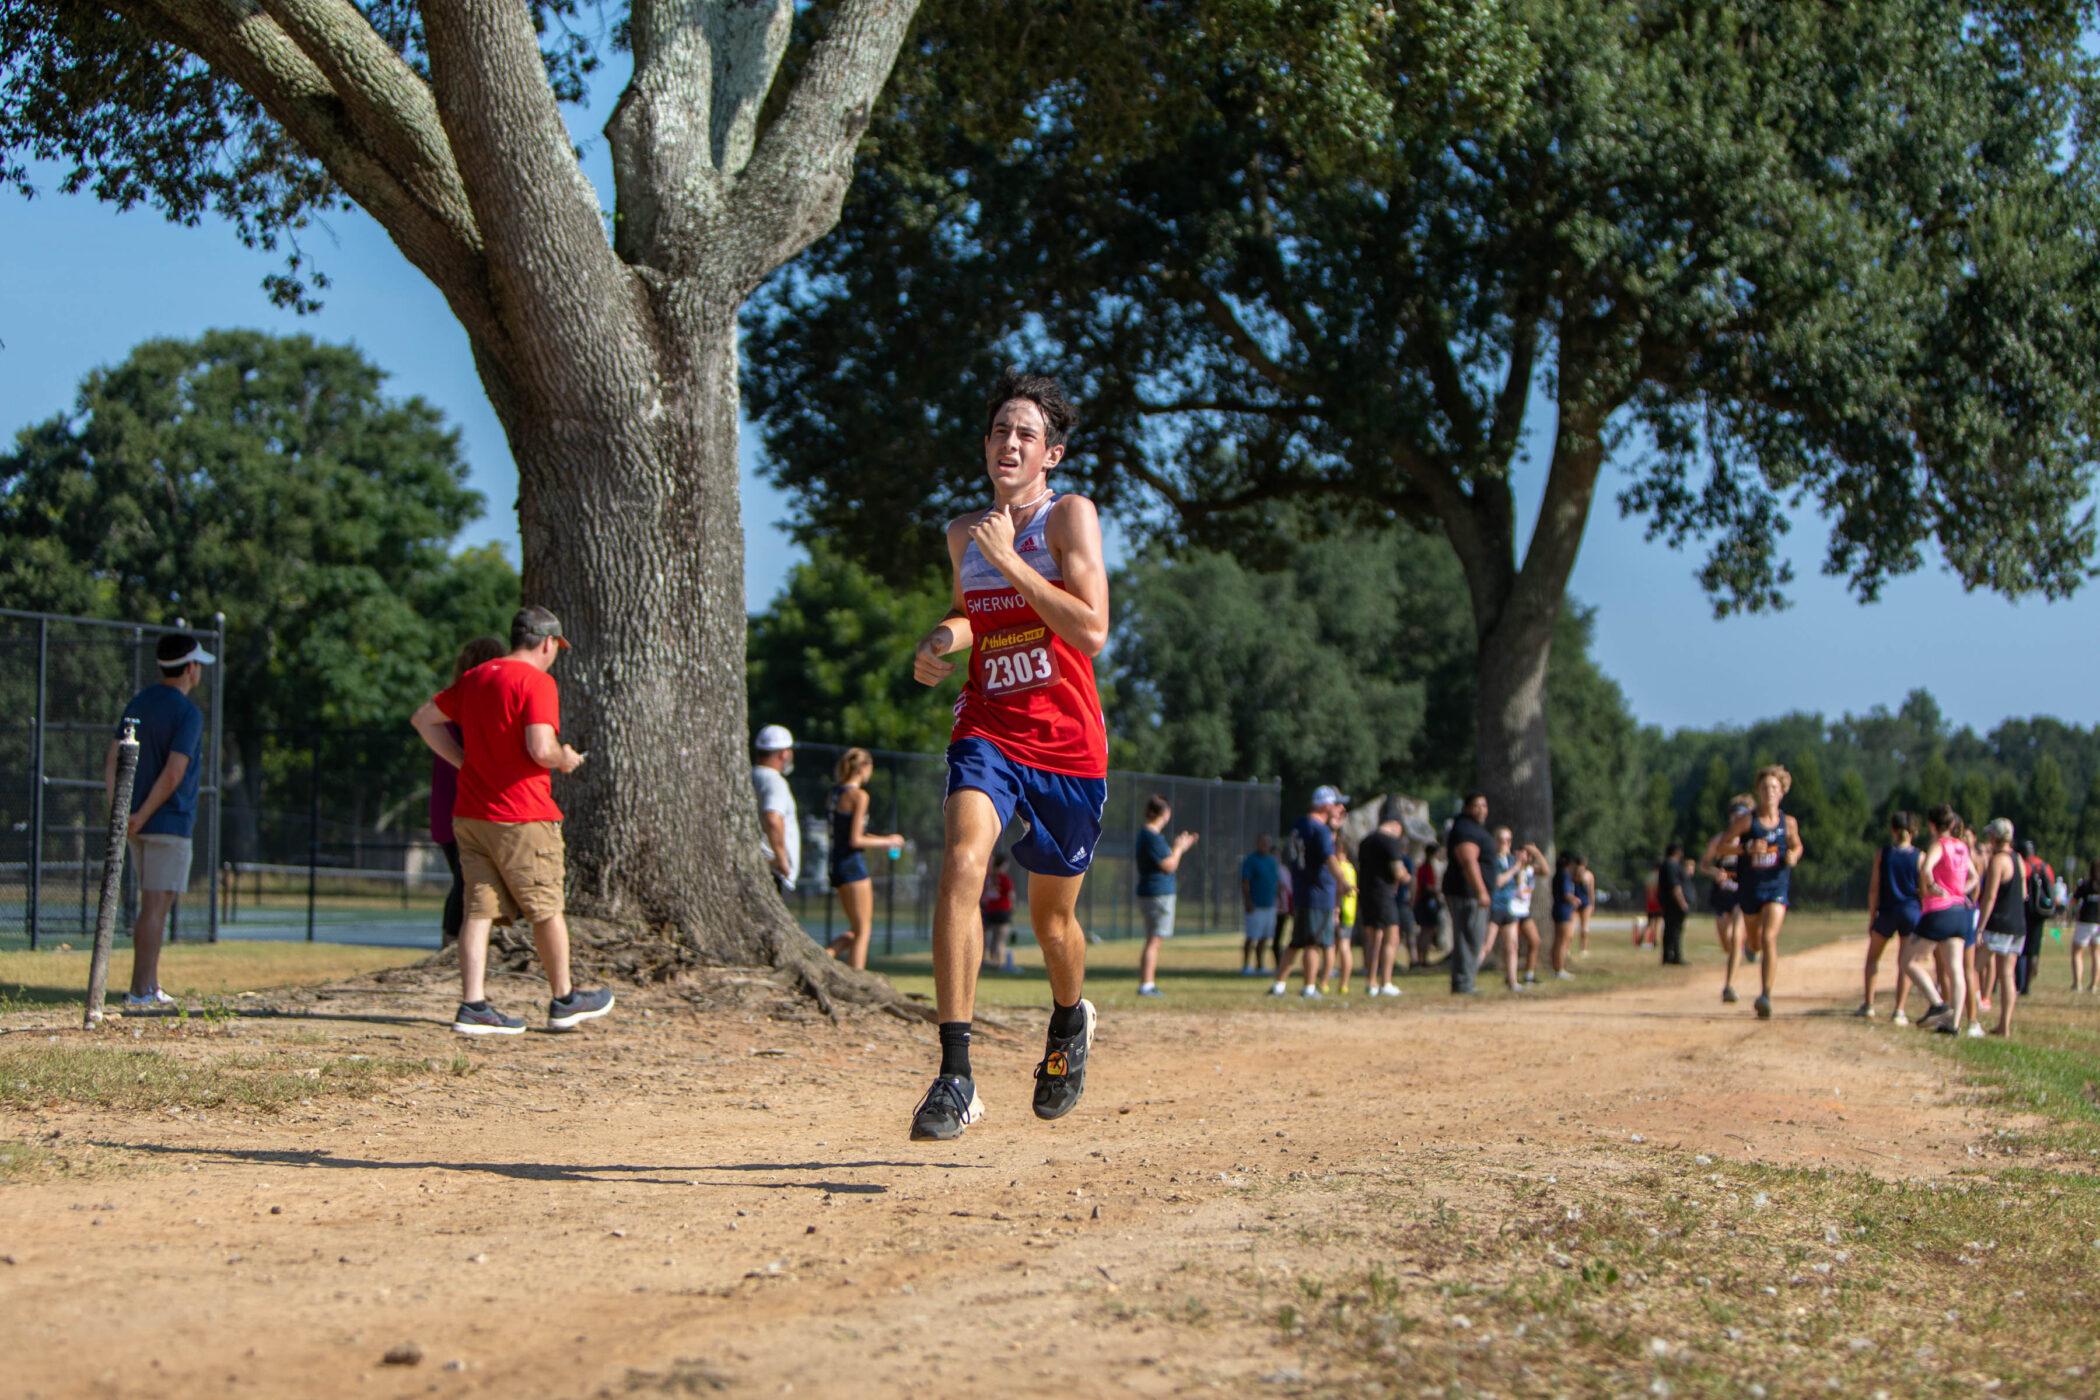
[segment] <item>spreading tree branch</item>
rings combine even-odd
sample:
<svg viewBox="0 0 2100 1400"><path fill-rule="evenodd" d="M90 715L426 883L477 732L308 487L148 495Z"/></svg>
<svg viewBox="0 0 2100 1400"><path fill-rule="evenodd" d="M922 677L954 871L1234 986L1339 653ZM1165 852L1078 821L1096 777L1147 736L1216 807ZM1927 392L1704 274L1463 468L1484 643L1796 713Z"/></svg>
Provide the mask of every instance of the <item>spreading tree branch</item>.
<svg viewBox="0 0 2100 1400"><path fill-rule="evenodd" d="M184 48L253 96L276 123L324 168L348 197L374 216L414 265L436 284L471 335L487 337L497 330L481 271L480 248L470 212L430 201L392 168L383 150L375 150L350 114L349 104L320 66L269 13L239 0L108 0L113 11ZM397 108L392 125L413 121L412 114Z"/></svg>
<svg viewBox="0 0 2100 1400"><path fill-rule="evenodd" d="M746 292L836 224L851 179L854 153L917 8L917 0L847 0L831 18L779 115L760 138L735 191L734 232L723 251L734 285Z"/></svg>

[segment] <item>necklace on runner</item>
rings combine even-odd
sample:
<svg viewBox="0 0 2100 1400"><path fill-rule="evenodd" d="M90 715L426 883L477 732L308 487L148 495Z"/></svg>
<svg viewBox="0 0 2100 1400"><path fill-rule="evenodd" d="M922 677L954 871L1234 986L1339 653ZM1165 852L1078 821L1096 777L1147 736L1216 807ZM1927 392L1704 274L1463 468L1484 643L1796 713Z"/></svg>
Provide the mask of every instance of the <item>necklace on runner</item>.
<svg viewBox="0 0 2100 1400"><path fill-rule="evenodd" d="M1054 494L1046 485L1040 494L1026 503L1008 506L1009 514L1020 511L1031 510Z"/></svg>

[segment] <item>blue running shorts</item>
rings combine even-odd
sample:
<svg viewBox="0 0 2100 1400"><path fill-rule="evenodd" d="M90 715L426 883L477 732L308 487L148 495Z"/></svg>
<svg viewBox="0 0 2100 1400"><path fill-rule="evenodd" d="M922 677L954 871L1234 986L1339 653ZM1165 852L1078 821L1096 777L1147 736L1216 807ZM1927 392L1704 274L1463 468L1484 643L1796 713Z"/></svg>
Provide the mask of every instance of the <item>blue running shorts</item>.
<svg viewBox="0 0 2100 1400"><path fill-rule="evenodd" d="M984 793L992 802L1002 825L1018 815L1028 831L1009 851L1014 861L1029 872L1058 878L1084 875L1091 863L1102 829L1107 790L1106 778L1079 778L1030 767L1011 760L988 739L972 736L953 742L947 750L947 796L968 788Z"/></svg>

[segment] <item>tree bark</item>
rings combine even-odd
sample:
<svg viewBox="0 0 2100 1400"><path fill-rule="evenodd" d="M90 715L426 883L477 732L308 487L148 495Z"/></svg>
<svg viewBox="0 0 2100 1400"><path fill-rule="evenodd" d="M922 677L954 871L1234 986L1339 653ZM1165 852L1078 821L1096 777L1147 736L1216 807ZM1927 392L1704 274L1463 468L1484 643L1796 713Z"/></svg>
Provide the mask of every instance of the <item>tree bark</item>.
<svg viewBox="0 0 2100 1400"><path fill-rule="evenodd" d="M1602 414L1579 397L1564 393L1558 403L1555 445L1536 526L1520 567L1516 559L1513 503L1506 475L1476 479L1463 501L1443 503L1446 532L1461 562L1474 616L1476 637L1476 781L1489 800L1493 820L1550 852L1556 845L1550 745L1546 709L1552 643L1603 461ZM1571 382L1564 360L1561 381Z"/></svg>
<svg viewBox="0 0 2100 1400"><path fill-rule="evenodd" d="M797 13L790 0L631 0L634 78L608 126L618 188L617 237L608 241L599 195L584 175L548 79L530 8L510 0L422 0L428 82L386 46L358 7L335 0L108 0L248 91L437 286L469 334L477 368L517 460L525 598L554 609L575 641L560 670L566 738L591 755L579 773L556 780L567 818L569 905L579 915L673 927L708 961L791 968L828 1008L832 995L887 997L887 984L826 959L788 915L760 852L744 706L745 624L738 470L737 309L760 280L836 223L859 137L916 9L916 0L845 0L830 11L769 124L762 123Z"/></svg>
<svg viewBox="0 0 2100 1400"><path fill-rule="evenodd" d="M592 394L567 402L544 393L516 401L506 428L519 471L524 597L555 610L573 644L553 673L562 690L563 736L590 756L576 774L556 777L556 796L565 813L569 911L580 916L673 928L710 963L790 969L824 999L865 1000L880 995L881 983L827 959L788 914L760 848L746 715L743 549L739 502L736 297L687 298L666 318L655 393L578 412Z"/></svg>

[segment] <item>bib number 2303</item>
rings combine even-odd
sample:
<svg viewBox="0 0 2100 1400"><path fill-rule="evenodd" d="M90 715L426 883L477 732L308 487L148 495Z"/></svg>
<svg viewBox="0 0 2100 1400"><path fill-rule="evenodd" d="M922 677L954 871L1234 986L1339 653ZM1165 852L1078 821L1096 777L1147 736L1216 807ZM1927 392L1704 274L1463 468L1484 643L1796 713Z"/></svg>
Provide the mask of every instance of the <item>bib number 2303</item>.
<svg viewBox="0 0 2100 1400"><path fill-rule="evenodd" d="M1056 659L1047 644L986 651L981 658L981 686L988 695L1002 695L1031 690L1051 683L1057 676Z"/></svg>

